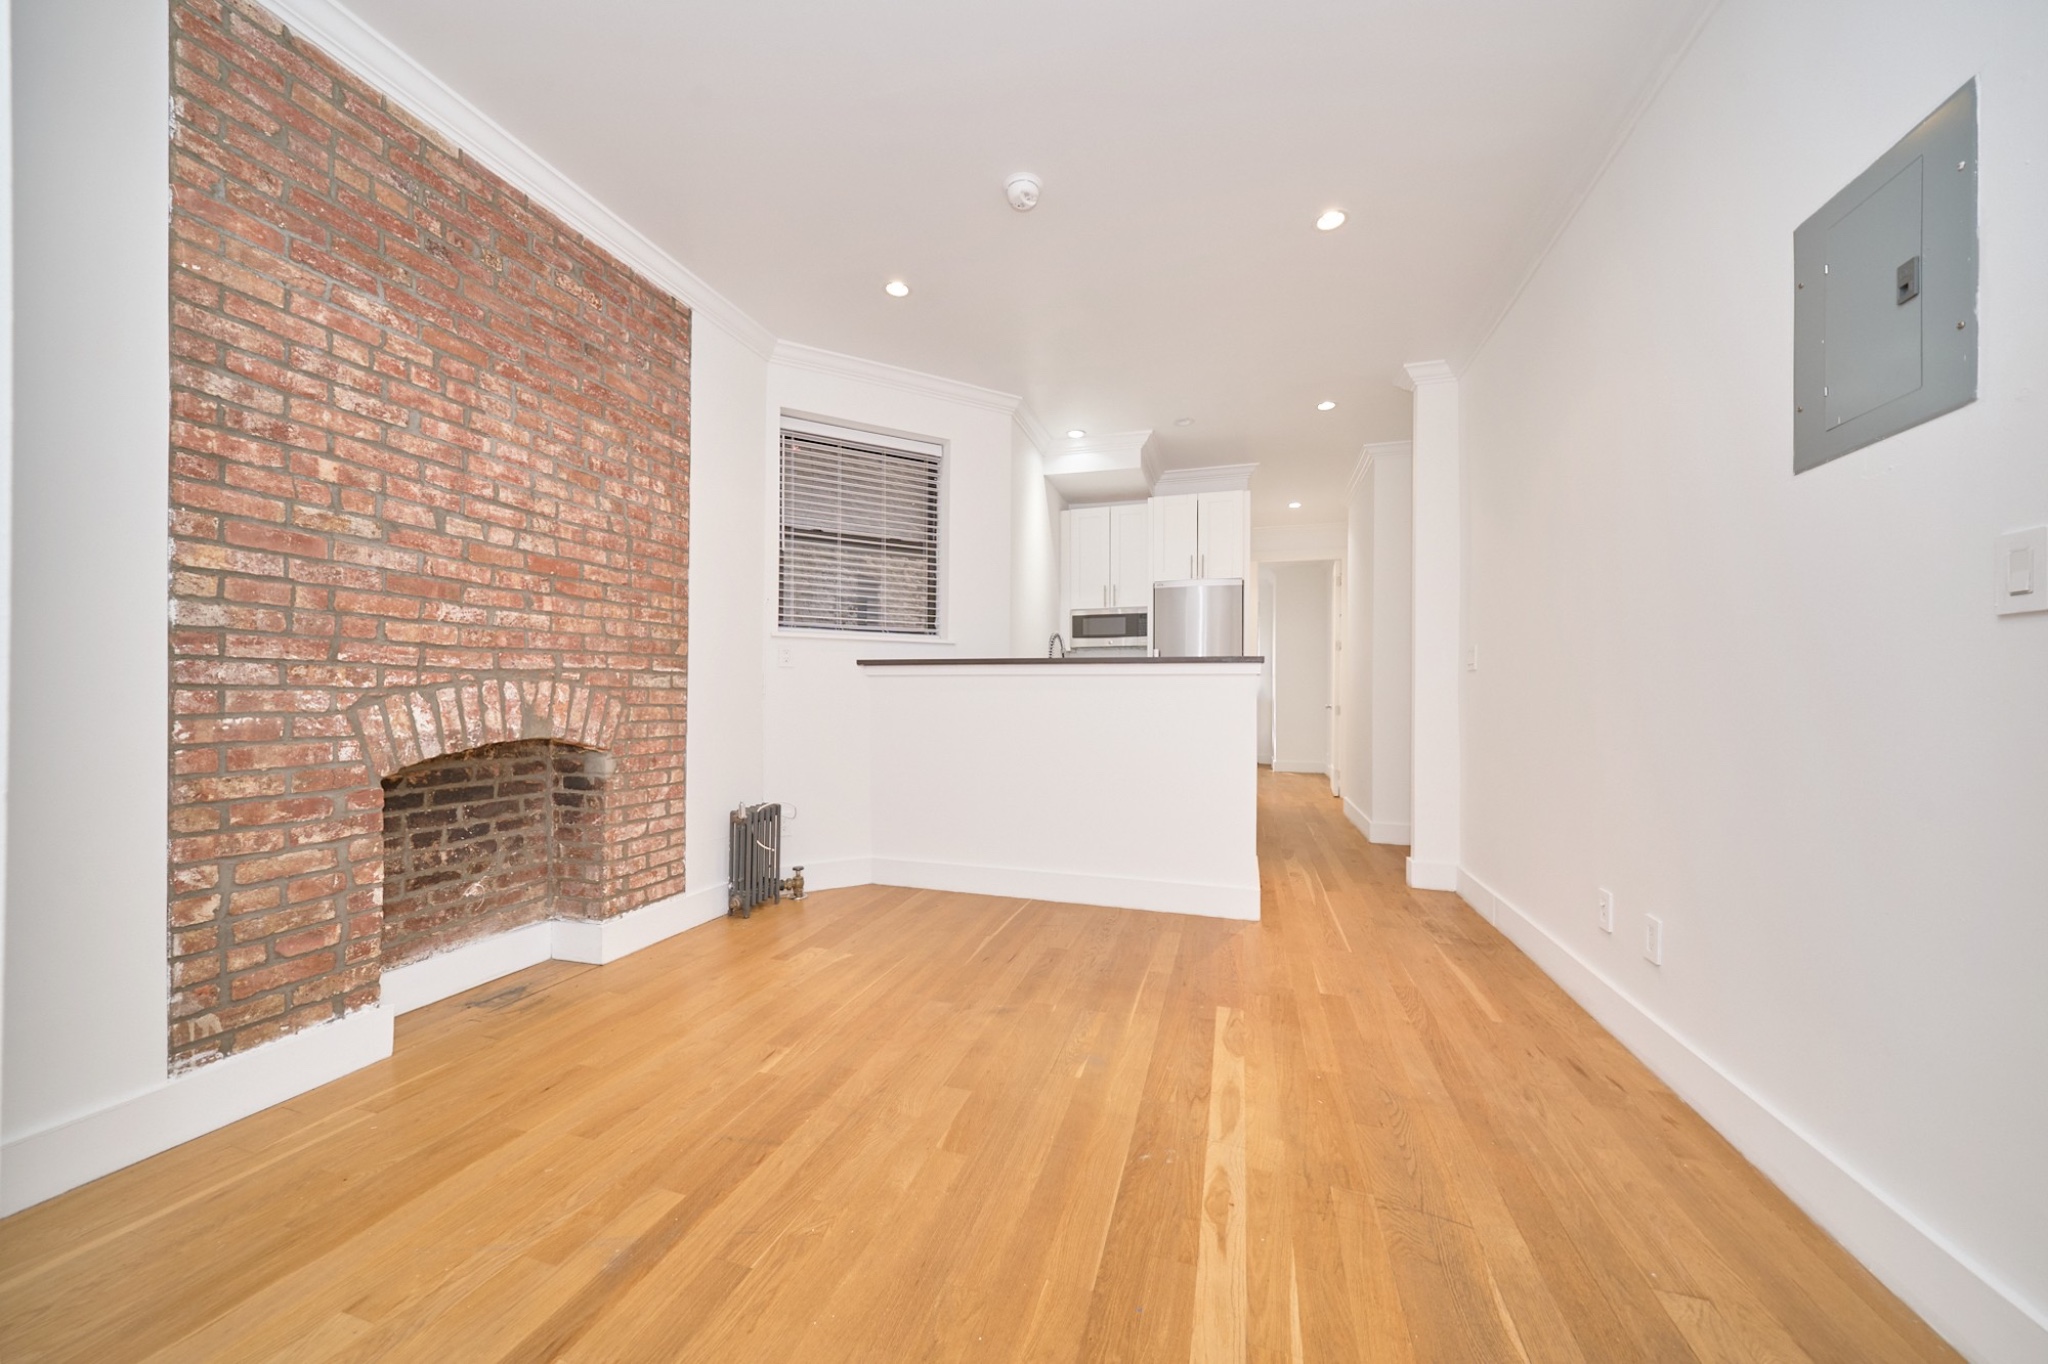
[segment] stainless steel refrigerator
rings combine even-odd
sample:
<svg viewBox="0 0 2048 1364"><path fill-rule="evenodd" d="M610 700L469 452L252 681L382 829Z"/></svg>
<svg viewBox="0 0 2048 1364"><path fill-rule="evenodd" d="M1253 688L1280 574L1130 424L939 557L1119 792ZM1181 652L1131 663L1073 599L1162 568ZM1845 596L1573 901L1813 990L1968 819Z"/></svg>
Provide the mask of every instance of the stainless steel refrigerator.
<svg viewBox="0 0 2048 1364"><path fill-rule="evenodd" d="M1155 655L1162 658L1203 658L1240 657L1244 655L1243 607L1244 585L1241 579L1203 579L1159 581L1154 584L1151 628Z"/></svg>

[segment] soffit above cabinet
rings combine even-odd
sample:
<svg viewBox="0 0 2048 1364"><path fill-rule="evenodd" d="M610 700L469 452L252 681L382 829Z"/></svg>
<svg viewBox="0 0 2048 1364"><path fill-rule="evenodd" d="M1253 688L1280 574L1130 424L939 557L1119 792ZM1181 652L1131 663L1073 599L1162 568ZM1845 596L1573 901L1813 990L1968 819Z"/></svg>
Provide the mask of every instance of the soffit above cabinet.
<svg viewBox="0 0 2048 1364"><path fill-rule="evenodd" d="M1157 443L1151 430L1056 440L1044 456L1045 477L1070 504L1125 501L1148 498L1159 475Z"/></svg>

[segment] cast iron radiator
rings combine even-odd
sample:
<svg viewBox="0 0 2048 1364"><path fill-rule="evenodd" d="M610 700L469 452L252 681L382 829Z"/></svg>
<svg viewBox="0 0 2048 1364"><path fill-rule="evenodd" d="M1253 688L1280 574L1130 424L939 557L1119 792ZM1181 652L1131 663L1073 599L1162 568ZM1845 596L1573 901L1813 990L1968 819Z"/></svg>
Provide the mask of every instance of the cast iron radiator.
<svg viewBox="0 0 2048 1364"><path fill-rule="evenodd" d="M750 918L753 907L771 901L779 902L785 894L799 900L805 897L801 864L793 868L793 875L785 880L780 877L781 804L770 802L735 808L730 818L728 913Z"/></svg>

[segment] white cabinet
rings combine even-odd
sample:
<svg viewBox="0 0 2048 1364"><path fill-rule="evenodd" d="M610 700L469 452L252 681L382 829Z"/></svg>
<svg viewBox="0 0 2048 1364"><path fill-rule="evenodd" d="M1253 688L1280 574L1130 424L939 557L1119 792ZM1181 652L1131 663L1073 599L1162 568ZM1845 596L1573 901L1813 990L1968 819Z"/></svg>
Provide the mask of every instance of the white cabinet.
<svg viewBox="0 0 2048 1364"><path fill-rule="evenodd" d="M1249 570L1249 493L1244 491L1157 496L1151 500L1152 572L1155 580L1194 578L1245 578Z"/></svg>
<svg viewBox="0 0 2048 1364"><path fill-rule="evenodd" d="M1199 550L1197 528L1197 495L1154 497L1149 503L1151 575L1155 581L1175 580L1195 577Z"/></svg>
<svg viewBox="0 0 2048 1364"><path fill-rule="evenodd" d="M1146 504L1079 507L1062 512L1062 586L1063 612L1098 608L1143 606L1149 603L1151 585Z"/></svg>
<svg viewBox="0 0 2048 1364"><path fill-rule="evenodd" d="M1111 506L1111 605L1124 608L1149 607L1152 579L1149 551L1149 513L1145 503Z"/></svg>
<svg viewBox="0 0 2048 1364"><path fill-rule="evenodd" d="M1066 511L1063 515L1067 553L1064 594L1069 610L1110 606L1113 561L1111 547L1112 518L1108 507L1088 507Z"/></svg>
<svg viewBox="0 0 2048 1364"><path fill-rule="evenodd" d="M1196 494L1198 533L1197 560L1200 578L1245 578L1249 572L1250 530L1250 495L1245 490Z"/></svg>

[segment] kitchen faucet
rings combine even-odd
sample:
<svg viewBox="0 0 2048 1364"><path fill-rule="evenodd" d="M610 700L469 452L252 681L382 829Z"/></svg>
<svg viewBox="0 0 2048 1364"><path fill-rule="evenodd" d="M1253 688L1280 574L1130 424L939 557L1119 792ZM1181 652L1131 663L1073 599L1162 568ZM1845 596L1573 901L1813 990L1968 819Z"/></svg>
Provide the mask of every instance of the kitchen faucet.
<svg viewBox="0 0 2048 1364"><path fill-rule="evenodd" d="M1067 652L1067 648L1060 633L1054 632L1049 638L1047 658L1064 658Z"/></svg>

